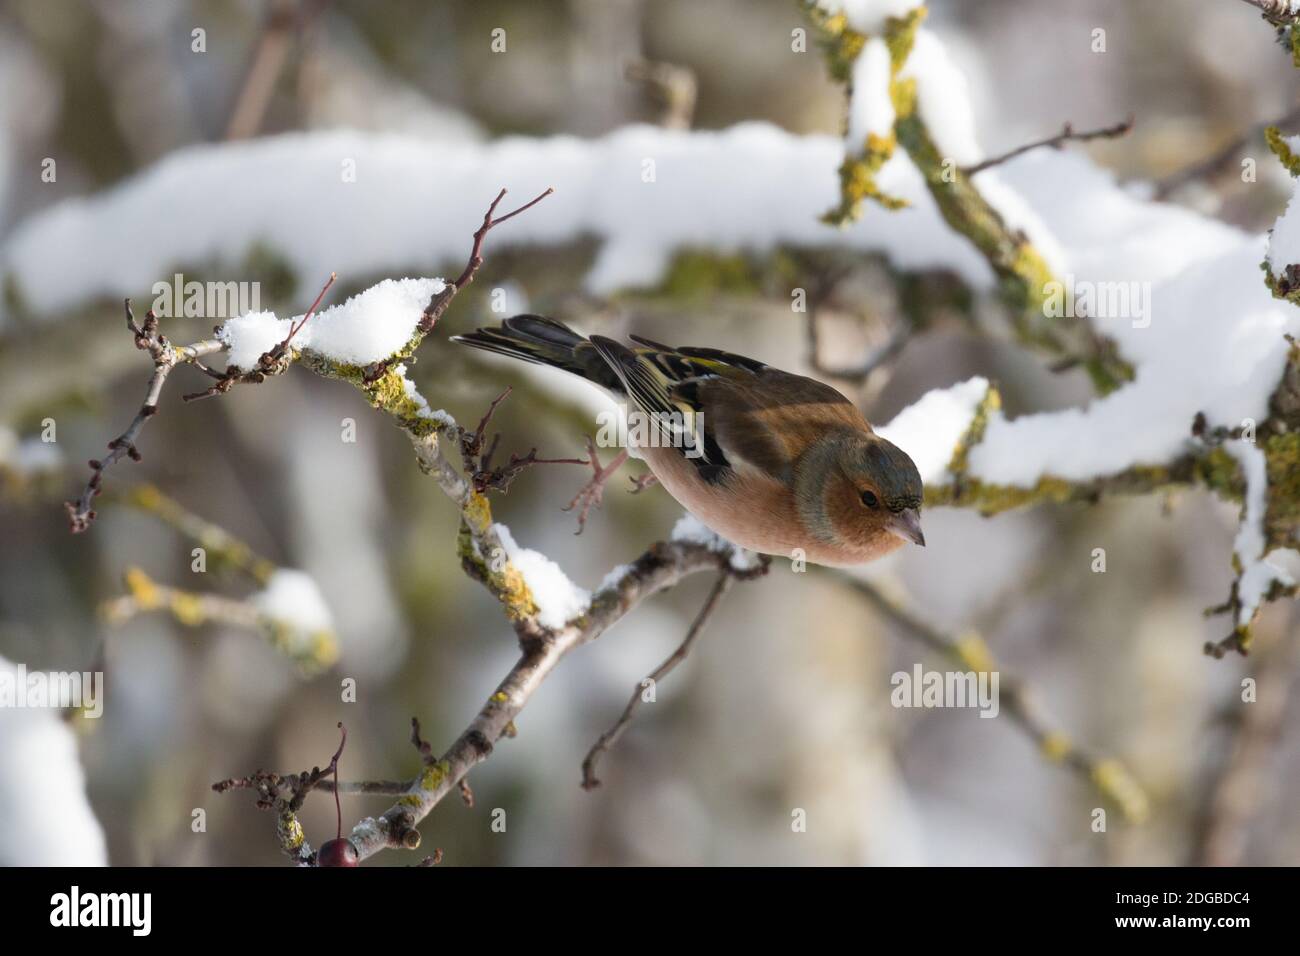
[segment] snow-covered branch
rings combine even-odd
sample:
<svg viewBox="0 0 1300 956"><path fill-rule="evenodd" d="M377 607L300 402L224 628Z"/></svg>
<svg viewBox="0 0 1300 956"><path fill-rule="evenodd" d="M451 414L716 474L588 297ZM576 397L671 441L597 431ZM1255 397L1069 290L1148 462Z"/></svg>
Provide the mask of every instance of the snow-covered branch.
<svg viewBox="0 0 1300 956"><path fill-rule="evenodd" d="M592 594L577 586L549 557L520 545L493 516L487 493L509 478L491 467L482 436L431 405L408 376L407 365L457 294L475 278L488 230L533 206L551 190L504 216L478 205L501 181L561 185L545 216L522 216L502 237L507 244L596 245L594 261L575 255L573 284L596 294L671 287L682 257L740 253L750 260L822 247L905 271L946 269L969 291L1005 301L1018 340L1087 367L1101 396L1082 407L1006 417L996 387L979 377L926 393L878 431L910 453L925 480L927 505L993 513L1034 504L1093 503L1104 497L1199 485L1243 507L1233 555L1232 636L1210 651L1249 650L1250 626L1263 602L1296 591L1279 553L1295 546L1300 511L1300 350L1288 337L1300 331L1300 227L1289 209L1268 240L1141 197L1078 155L1042 149L985 162L974 139L963 82L913 3L825 3L815 6L835 76L852 81L847 144L828 137L798 137L759 123L704 134L631 127L590 142L565 137L439 146L418 139L337 133L293 136L184 150L101 197L55 207L20 226L0 252L7 309L37 329L109 295L126 296L178 261L231 265L260 245L273 249L299 284L326 266L357 275L413 271L463 255L464 235L477 223L469 257L458 277L385 279L340 304L290 318L259 311L230 318L211 339L178 349L162 336L153 313L130 331L155 363L144 404L69 509L76 531L87 527L106 467L131 455L174 366L191 363L218 381L204 395L285 373L294 365L351 385L407 435L417 461L459 513L458 554L464 569L496 598L519 639L521 657L454 742L426 762L389 810L354 827L349 838L361 860L389 847L417 847L421 820L507 735L539 686L569 652L596 639L643 600L700 571L719 573L718 597L735 578L760 572L730 547L687 528L611 574ZM264 599L242 602L168 589L135 572L116 608L122 616L157 609L188 623L219 619L277 634L271 593L294 584L247 554L234 562L259 579ZM1043 721L1020 687L1013 687L1009 709L1048 754L1084 771L1132 817L1141 817L1141 794L1114 765L1086 755ZM282 789L280 774L243 778L276 808L281 847L297 863L315 860L295 815L308 791L328 786L323 776ZM977 671L993 667L982 644L958 644L867 588L863 595L920 640ZM119 258L114 237L123 218L158 223ZM153 512L199 540L212 531L154 503ZM1269 140L1294 172L1300 144L1274 135ZM83 269L66 270L68 250L88 249ZM201 359L224 353L226 371L207 370ZM829 207L841 229L831 234L817 216ZM534 452L512 459L506 470L540 461ZM340 156L359 173L339 183ZM889 14L871 22L855 18L868 9Z"/></svg>
<svg viewBox="0 0 1300 956"><path fill-rule="evenodd" d="M106 602L101 610L109 624L121 625L141 614L156 612L167 613L180 624L189 627L217 624L261 634L275 649L294 662L307 675L315 674L335 663L338 655L338 647L329 610L315 582L301 571L278 570L271 575L265 588L246 599L235 599L216 594L195 592L161 584L153 580L141 568L131 567L124 574L125 593Z"/></svg>
<svg viewBox="0 0 1300 956"><path fill-rule="evenodd" d="M1268 554L1296 546L1298 526L1292 476L1300 459L1294 437L1300 418L1289 401L1297 354L1286 342L1297 330L1296 318L1264 305L1254 270L1261 244L1243 236L1198 267L1200 238L1170 243L1166 265L1145 275L1114 259L1091 279L1079 281L1080 248L1068 240L1069 222L1012 224L1025 211L996 178L1010 156L999 157L997 170L980 161L961 75L954 70L938 39L922 27L926 7L903 0L818 0L807 7L827 38L825 47L831 75L849 84L848 133L837 222L859 217L864 199L875 198L889 211L906 206L878 188L881 176L900 161L894 146L900 145L923 178L944 220L984 254L1008 297L1020 340L1086 366L1103 397L1085 409L1004 419L995 390L974 402L969 384L925 397L892 424L901 436L945 408L960 426L958 441L929 454L927 501L977 509L987 514L1036 502L1095 501L1107 492L1147 493L1175 485L1201 484L1231 499L1248 501L1233 561L1237 576L1226 610L1235 612L1230 637L1206 649L1214 654L1249 648L1249 627L1264 600L1295 592L1292 575ZM1286 216L1274 228L1266 263L1267 289L1300 303L1300 229ZM1288 169L1300 174L1299 141L1269 130L1268 141ZM1152 204L1134 204L1128 226L1144 232ZM1224 447L1222 438L1245 436L1252 447L1238 455ZM1036 210L1060 207L1041 195ZM1203 239L1214 245L1225 238L1206 231ZM904 215L894 210L874 217L892 219ZM1116 234L1124 216L1109 222Z"/></svg>
<svg viewBox="0 0 1300 956"><path fill-rule="evenodd" d="M654 545L633 562L621 568L591 596L589 607L558 628L543 628L536 616L515 623L521 646L521 656L465 730L437 760L430 762L408 793L378 818L366 818L349 834L362 860L385 848L412 848L420 844L416 826L478 763L487 758L502 737L515 735L514 722L538 687L569 652L599 637L645 598L671 587L688 575L710 570L747 577L765 570L765 566L736 570L733 551L692 540L672 540ZM303 846L296 849L301 859Z"/></svg>
<svg viewBox="0 0 1300 956"><path fill-rule="evenodd" d="M1047 255L1014 220L1018 211L994 176L978 174L1010 157L981 163L963 78L953 67L941 42L921 26L928 10L921 3L898 15L896 2L849 4L828 0L807 7L826 38L825 48L832 76L846 80L849 88L846 154L839 168L841 191L839 204L824 218L838 226L861 219L865 201L873 200L891 212L908 207L909 200L882 188L884 169L899 162L894 152L899 145L923 180L947 226L970 241L994 271L1020 341L1085 368L1101 393L1109 392L1132 377L1132 368L1120 355L1116 344L1088 322L1084 311L1052 316L1046 308L1047 298L1058 280Z"/></svg>

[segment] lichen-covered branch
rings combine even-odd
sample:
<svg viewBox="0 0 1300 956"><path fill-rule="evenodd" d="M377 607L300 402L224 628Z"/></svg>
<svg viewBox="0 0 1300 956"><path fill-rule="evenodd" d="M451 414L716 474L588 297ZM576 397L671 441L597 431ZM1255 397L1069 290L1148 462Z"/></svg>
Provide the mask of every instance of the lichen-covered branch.
<svg viewBox="0 0 1300 956"><path fill-rule="evenodd" d="M272 561L258 554L246 543L213 522L190 511L151 483L140 483L111 499L155 517L204 549L205 563L215 569L228 568L241 572L263 587L268 584L277 567Z"/></svg>
<svg viewBox="0 0 1300 956"><path fill-rule="evenodd" d="M457 739L437 759L427 763L417 782L389 809L377 818L366 818L354 827L349 837L362 860L386 848L416 848L420 843L417 825L444 797L453 792L472 768L488 757L501 739L516 734L515 721L545 679L569 652L599 637L639 603L654 594L671 587L689 575L709 570L738 574L730 565L730 555L699 543L674 541L657 543L634 561L618 579L594 594L588 611L554 631L542 627L532 618L514 622L521 644L520 658Z"/></svg>
<svg viewBox="0 0 1300 956"><path fill-rule="evenodd" d="M969 508L987 516L1034 504L1094 504L1108 496L1152 494L1199 486L1228 501L1246 503L1250 484L1238 451L1242 445L1262 458L1262 513L1252 514L1243 507L1242 525L1259 526L1259 554L1232 557L1235 577L1227 602L1207 610L1207 614L1231 613L1234 625L1225 639L1207 644L1206 653L1221 658L1227 650L1247 654L1251 641L1251 626L1263 604L1298 593L1298 586L1281 576L1258 585L1258 593L1242 594L1242 583L1249 570L1244 562L1260 561L1275 549L1294 548L1300 538L1300 345L1292 343L1281 381L1269 400L1269 417L1253 426L1249 435L1243 427L1210 429L1201 415L1189 423L1187 450L1166 461L1147 462L1085 479L1069 479L1045 471L1030 485L1008 485L987 481L970 472L970 451L981 442L991 417L1000 414L1001 399L996 389L990 386L973 413L942 478L926 484L925 505Z"/></svg>
<svg viewBox="0 0 1300 956"><path fill-rule="evenodd" d="M843 575L842 580L873 607L909 635L956 665L977 674L999 672L999 705L1024 732L1030 736L1049 760L1068 766L1085 776L1102 796L1113 802L1130 822L1142 823L1149 813L1149 802L1143 789L1118 760L1097 757L1075 744L1068 735L1053 725L1042 711L1029 687L1000 666L983 638L973 631L954 636L933 627L908 608L902 600L871 583Z"/></svg>
<svg viewBox="0 0 1300 956"><path fill-rule="evenodd" d="M1023 233L1010 228L1000 212L985 198L969 173L940 150L918 106L917 78L904 76L903 69L927 10L921 5L904 17L887 19L883 33L890 59L889 95L895 115L891 135L870 134L860 152L855 152L853 143L840 169L842 201L827 217L831 223L844 224L860 216L865 199L874 199L887 209L898 209L902 202L884 194L875 177L900 145L921 174L946 223L977 247L996 275L1018 337L1024 343L1086 368L1098 391L1104 394L1133 378L1133 368L1121 358L1114 342L1098 334L1084 317L1049 317L1046 305L1056 279L1046 261ZM853 30L844 14L829 16L815 3L805 6L828 40L825 44L832 77L846 80L855 59L861 55L869 38Z"/></svg>
<svg viewBox="0 0 1300 956"><path fill-rule="evenodd" d="M277 650L293 661L307 675L316 674L332 665L338 659L338 643L333 631L305 629L294 621L274 615L252 603L215 594L194 592L164 585L155 581L139 568L129 568L124 575L125 593L104 603L100 611L109 625L120 625L141 614L155 612L165 613L187 628L212 624L226 625L260 634Z"/></svg>

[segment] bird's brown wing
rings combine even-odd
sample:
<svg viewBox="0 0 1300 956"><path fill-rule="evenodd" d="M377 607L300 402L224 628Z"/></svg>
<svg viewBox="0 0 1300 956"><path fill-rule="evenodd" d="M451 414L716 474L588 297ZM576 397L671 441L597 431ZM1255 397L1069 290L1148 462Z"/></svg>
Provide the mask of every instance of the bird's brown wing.
<svg viewBox="0 0 1300 956"><path fill-rule="evenodd" d="M871 428L857 408L834 388L812 379L771 368L746 376L720 376L701 380L695 390L705 427L733 466L746 463L782 481L790 481L794 464L811 443L829 430L846 428L869 433Z"/></svg>
<svg viewBox="0 0 1300 956"><path fill-rule="evenodd" d="M856 407L835 389L816 380L781 371L756 360L717 349L667 346L633 335L640 347L632 349L595 335L591 341L620 376L629 395L644 412L685 414L702 440L694 455L687 455L706 482L724 481L735 468L747 465L787 481L794 464L805 448L828 428L846 427L869 432L871 428Z"/></svg>

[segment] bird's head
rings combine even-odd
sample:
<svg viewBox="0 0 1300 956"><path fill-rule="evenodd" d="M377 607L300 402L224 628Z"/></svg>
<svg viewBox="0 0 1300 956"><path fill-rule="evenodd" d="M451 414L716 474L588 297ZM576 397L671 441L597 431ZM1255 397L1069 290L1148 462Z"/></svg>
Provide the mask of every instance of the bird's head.
<svg viewBox="0 0 1300 956"><path fill-rule="evenodd" d="M796 475L796 493L800 510L808 529L823 540L869 551L889 551L903 541L925 546L920 521L923 487L919 471L910 457L894 444L875 434L848 433L828 436L807 454Z"/></svg>

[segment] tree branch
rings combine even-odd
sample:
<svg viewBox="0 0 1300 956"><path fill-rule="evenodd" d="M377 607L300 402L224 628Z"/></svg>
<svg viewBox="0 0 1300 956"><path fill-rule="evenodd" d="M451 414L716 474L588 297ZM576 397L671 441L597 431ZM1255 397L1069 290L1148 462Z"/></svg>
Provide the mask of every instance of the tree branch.
<svg viewBox="0 0 1300 956"><path fill-rule="evenodd" d="M923 177L926 186L946 224L973 244L998 277L1017 337L1023 343L1086 368L1096 388L1102 395L1133 379L1133 369L1119 354L1115 342L1099 333L1085 316L1049 318L1045 307L1051 286L1057 282L1048 264L1023 232L1011 228L971 179L940 150L918 107L917 79L902 74L927 8L920 4L904 16L887 18L883 36L890 52L891 68L888 92L895 111L894 125L888 136L870 135L860 153L852 150L840 166L841 194L840 204L823 218L840 226L859 218L865 199L874 199L890 210L906 205L905 201L882 194L875 176L898 147L902 147ZM813 5L807 9L827 40L824 45L832 76L846 82L854 62L866 45L867 37L851 29L843 16L832 16Z"/></svg>
<svg viewBox="0 0 1300 956"><path fill-rule="evenodd" d="M1001 164L1030 151L1043 147L1060 148L1067 142L1085 142L1097 139L1117 138L1128 134L1134 126L1134 117L1130 116L1124 120L1111 126L1080 132L1074 130L1071 123L1067 122L1063 125L1062 131L1056 135L1023 145L998 156L992 157L974 165L963 167L962 171L965 175L970 176Z"/></svg>
<svg viewBox="0 0 1300 956"><path fill-rule="evenodd" d="M674 670L688 655L699 635L733 582L733 574L724 571L718 578L682 642L668 658L634 689L621 716L591 747L582 764L583 779L581 785L585 790L591 790L602 785L595 773L596 765L603 754L616 744L630 724L643 699L643 694L647 684L655 685Z"/></svg>
<svg viewBox="0 0 1300 956"><path fill-rule="evenodd" d="M149 353L154 363L154 372L149 381L141 408L124 431L108 443L109 454L102 459L89 461L92 474L81 495L74 501L64 502L72 532L79 533L86 531L97 515L91 504L101 492L103 475L106 470L125 456L139 462L142 457L134 443L147 421L157 412L162 390L170 371L178 364L192 362L206 355L221 351L226 347L216 340L206 340L188 346L174 347L160 331L157 317L152 309L147 312L143 324L137 327L128 298L125 302L126 324L133 334L136 347Z"/></svg>
<svg viewBox="0 0 1300 956"><path fill-rule="evenodd" d="M1242 0L1246 3L1260 10L1264 18L1277 27L1295 24L1297 19L1297 15L1291 4L1290 0Z"/></svg>
<svg viewBox="0 0 1300 956"><path fill-rule="evenodd" d="M1244 133L1234 138L1220 149L1206 158L1181 169L1157 181L1153 197L1164 201L1189 183L1214 178L1225 171L1232 161L1248 144L1264 135L1265 130L1271 126L1290 127L1300 122L1300 104L1277 119L1256 124Z"/></svg>
<svg viewBox="0 0 1300 956"><path fill-rule="evenodd" d="M154 581L142 569L131 567L123 574L126 593L102 603L100 612L108 623L118 626L143 613L164 612L186 627L198 627L207 624L221 624L260 634L276 649L295 662L304 674L313 675L327 668L336 661L339 653L337 639L332 631L308 631L294 622L268 613L250 602L215 594L194 592L167 586Z"/></svg>
<svg viewBox="0 0 1300 956"><path fill-rule="evenodd" d="M842 575L841 580L905 633L959 666L978 673L998 671L1000 705L1051 761L1062 763L1083 774L1101 794L1115 803L1130 822L1143 822L1150 808L1145 793L1118 761L1096 757L1074 744L1066 734L1053 726L1041 711L1026 684L999 667L986 643L974 632L955 638L935 628L913 613L900 600L867 581Z"/></svg>
<svg viewBox="0 0 1300 956"><path fill-rule="evenodd" d="M260 585L265 586L278 568L273 562L257 553L246 543L215 523L188 510L151 483L143 483L131 487L125 492L110 499L151 515L203 548L207 557L215 565L235 569L245 574Z"/></svg>
<svg viewBox="0 0 1300 956"><path fill-rule="evenodd" d="M674 541L657 543L637 559L622 576L593 595L589 611L552 632L531 621L516 623L522 650L520 658L455 742L425 770L404 796L379 818L367 818L354 827L350 836L362 860L386 848L419 846L418 823L479 763L486 760L502 737L515 735L515 721L543 681L569 652L598 638L640 602L650 596L675 585L686 576L706 570L720 570L743 579L759 572L736 572L730 569L730 555L697 543Z"/></svg>

